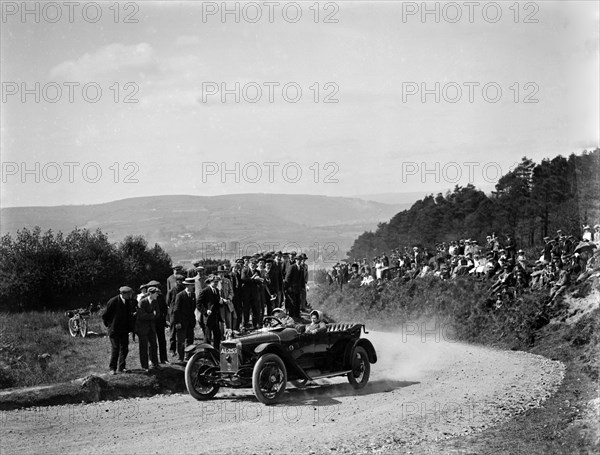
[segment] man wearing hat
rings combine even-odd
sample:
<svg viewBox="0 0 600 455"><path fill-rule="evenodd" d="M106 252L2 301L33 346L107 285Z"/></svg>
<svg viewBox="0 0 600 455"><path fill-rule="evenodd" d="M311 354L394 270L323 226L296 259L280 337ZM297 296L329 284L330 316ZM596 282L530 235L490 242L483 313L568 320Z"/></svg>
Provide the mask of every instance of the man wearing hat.
<svg viewBox="0 0 600 455"><path fill-rule="evenodd" d="M137 302L139 303L143 298L147 297L148 293L148 287L150 287L146 284L142 284L140 287L139 292L136 297Z"/></svg>
<svg viewBox="0 0 600 455"><path fill-rule="evenodd" d="M134 318L134 314L136 303L133 297L133 289L127 286L122 286L119 290L119 295L112 297L107 303L106 309L102 316L103 322L108 329L108 334L111 344L111 356L109 366L111 374L116 374L117 369L121 372L126 372L126 359L128 352L129 333L133 331Z"/></svg>
<svg viewBox="0 0 600 455"><path fill-rule="evenodd" d="M176 265L172 267L173 273L172 275L167 278L167 296L171 289L172 289L176 287L177 283L176 276L181 273L182 267L181 265Z"/></svg>
<svg viewBox="0 0 600 455"><path fill-rule="evenodd" d="M283 270L283 253L279 250L275 255L273 261L272 267L270 272L271 278L271 283L275 291L276 289L276 299L274 304L277 306L281 305L283 301L283 281L284 277Z"/></svg>
<svg viewBox="0 0 600 455"><path fill-rule="evenodd" d="M202 290L195 309L206 315L206 324L205 341L212 344L218 352L220 347L221 337L220 325L221 319L220 312L221 296L218 287L219 277L211 274L206 280L208 286Z"/></svg>
<svg viewBox="0 0 600 455"><path fill-rule="evenodd" d="M265 277L267 289L267 297L266 301L267 313L269 315L272 310L273 306L279 306L282 280L280 271L277 267L273 259L267 259L265 266Z"/></svg>
<svg viewBox="0 0 600 455"><path fill-rule="evenodd" d="M176 285L167 293L167 297L166 301L168 310L167 320L171 321L171 316L177 294L181 293L185 288L183 282L185 278L182 274L175 274ZM175 329L174 325L170 324L170 337L169 350L173 356L177 355L176 329Z"/></svg>
<svg viewBox="0 0 600 455"><path fill-rule="evenodd" d="M512 235L513 234L507 234L507 239L504 248L509 259L514 259L516 256L517 247L516 242Z"/></svg>
<svg viewBox="0 0 600 455"><path fill-rule="evenodd" d="M149 367L155 367L158 365L157 346L157 338L155 320L159 313L157 298L158 296L158 288L154 286L148 287L148 296L144 298L138 303L137 314L135 325L135 330L138 335L139 341L139 354L141 367L148 372L150 371ZM150 365L148 360L150 354Z"/></svg>
<svg viewBox="0 0 600 455"><path fill-rule="evenodd" d="M252 312L252 324L254 328L258 328L262 325L262 321L260 317L261 310L259 305L260 300L259 293L263 287L263 279L257 271L257 261L254 259L249 262L249 266L243 268L241 274L244 323L247 328L250 327L250 312Z"/></svg>
<svg viewBox="0 0 600 455"><path fill-rule="evenodd" d="M272 310L272 315L281 321L283 327L294 328L295 328L297 324L296 323L293 318L292 318L286 314L285 310L281 308L276 308Z"/></svg>
<svg viewBox="0 0 600 455"><path fill-rule="evenodd" d="M284 287L286 291L286 308L289 314L292 318L296 318L300 317L300 291L303 281L303 271L301 270L296 262L295 256L290 257L290 265L288 266L284 282Z"/></svg>
<svg viewBox="0 0 600 455"><path fill-rule="evenodd" d="M168 360L166 344L165 331L168 326L167 322L168 314L168 306L165 297L161 291L160 282L153 280L146 284L150 287L154 287L158 289L156 300L158 307L158 313L155 319L155 325L157 337L158 348L160 364L169 363Z"/></svg>
<svg viewBox="0 0 600 455"><path fill-rule="evenodd" d="M300 310L306 310L307 304L307 295L308 273L308 267L305 261L307 258L306 254L303 253L298 256L297 264L300 271L300 276L301 280L299 292L299 304Z"/></svg>
<svg viewBox="0 0 600 455"><path fill-rule="evenodd" d="M180 362L184 362L185 347L193 344L194 338L194 329L196 322L194 311L196 307L196 299L194 293L194 287L195 283L193 278L186 278L183 282L185 289L177 294L171 313L171 324L176 332L176 344L178 357Z"/></svg>
<svg viewBox="0 0 600 455"><path fill-rule="evenodd" d="M243 318L242 291L241 273L243 262L242 258L235 261L230 274L230 279L232 283L233 293L233 301L235 313L237 317L234 319L233 326L233 330L239 330Z"/></svg>
<svg viewBox="0 0 600 455"><path fill-rule="evenodd" d="M224 321L225 328L232 330L236 327L237 314L233 303L234 295L233 285L230 279L226 275L226 270L223 265L219 265L217 269L217 276L219 277L218 286L221 295L220 312L221 321ZM224 334L223 326L223 322L221 324L221 333Z"/></svg>
<svg viewBox="0 0 600 455"><path fill-rule="evenodd" d="M282 270L282 279L284 279L287 274L288 269L292 263L292 259L293 257L295 261L296 254L295 250L294 252L288 253L283 253L282 258L282 262L281 266Z"/></svg>
<svg viewBox="0 0 600 455"><path fill-rule="evenodd" d="M205 272L205 268L200 265L201 261L193 261L194 271L194 275L192 276L195 284L194 289L194 293L196 297L196 304L202 290L206 287L205 281L206 277ZM198 317L197 319L201 328L204 334L205 330L204 318Z"/></svg>

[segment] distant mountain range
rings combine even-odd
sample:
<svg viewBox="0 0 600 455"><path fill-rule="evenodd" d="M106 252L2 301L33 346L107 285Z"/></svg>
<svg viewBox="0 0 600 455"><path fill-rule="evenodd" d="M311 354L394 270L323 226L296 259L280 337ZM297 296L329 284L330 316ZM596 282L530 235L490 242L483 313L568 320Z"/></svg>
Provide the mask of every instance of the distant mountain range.
<svg viewBox="0 0 600 455"><path fill-rule="evenodd" d="M403 207L402 210L410 208L414 202L425 197L433 192L426 192L421 192L388 193L364 194L353 196L361 199L385 204L398 205ZM437 194L437 191L432 193Z"/></svg>
<svg viewBox="0 0 600 455"><path fill-rule="evenodd" d="M128 235L143 235L150 244L158 243L177 261L187 261L201 257L236 257L240 254L254 254L257 250L302 249L315 261L335 261L343 258L357 236L367 230L374 230L379 222L384 222L400 211L409 208L419 195L409 203L388 204L359 198L274 194L239 194L207 197L182 195L131 198L102 204L43 207L17 207L3 208L1 212L0 234L14 234L19 229L40 226L43 231L50 229L67 233L78 227L93 230L100 228L113 241L118 242Z"/></svg>

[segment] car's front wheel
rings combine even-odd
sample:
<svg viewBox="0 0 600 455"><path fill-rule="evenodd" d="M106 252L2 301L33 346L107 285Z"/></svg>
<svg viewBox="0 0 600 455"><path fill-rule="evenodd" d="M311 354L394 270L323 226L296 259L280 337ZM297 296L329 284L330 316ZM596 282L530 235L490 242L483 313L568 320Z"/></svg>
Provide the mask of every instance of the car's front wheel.
<svg viewBox="0 0 600 455"><path fill-rule="evenodd" d="M252 379L253 389L257 399L263 403L268 405L276 403L285 390L287 382L287 371L284 363L278 355L274 354L265 354L259 358L254 367Z"/></svg>
<svg viewBox="0 0 600 455"><path fill-rule="evenodd" d="M352 357L351 370L347 377L349 382L354 389L360 389L366 386L370 376L370 364L366 350L363 347L359 346L354 349Z"/></svg>
<svg viewBox="0 0 600 455"><path fill-rule="evenodd" d="M205 352L196 352L187 363L185 370L185 381L186 387L191 396L198 400L206 400L214 397L219 390L219 386L212 384L208 380L210 377L217 374L219 368L215 364L210 355Z"/></svg>

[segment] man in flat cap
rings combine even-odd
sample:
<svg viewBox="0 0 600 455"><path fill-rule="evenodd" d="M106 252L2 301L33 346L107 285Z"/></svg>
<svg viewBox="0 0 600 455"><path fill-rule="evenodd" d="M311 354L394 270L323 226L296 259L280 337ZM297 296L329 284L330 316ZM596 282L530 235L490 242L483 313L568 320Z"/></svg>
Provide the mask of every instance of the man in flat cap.
<svg viewBox="0 0 600 455"><path fill-rule="evenodd" d="M168 314L168 307L165 296L163 294L160 283L159 281L153 280L148 283L148 287L154 287L158 289L156 300L158 307L158 313L155 319L155 324L157 336L158 348L160 362L161 364L168 363L167 350L165 334L165 330L168 326L167 322Z"/></svg>
<svg viewBox="0 0 600 455"><path fill-rule="evenodd" d="M182 269L182 265L176 265L172 267L173 273L172 275L167 278L167 295L171 290L171 289L175 288L177 284L177 281L176 276L181 273Z"/></svg>
<svg viewBox="0 0 600 455"><path fill-rule="evenodd" d="M167 319L170 323L175 300L178 293L179 293L185 289L185 287L183 284L184 276L180 274L176 274L175 277L176 282L175 286L168 291L166 301L168 309ZM174 325L170 324L170 330L169 351L173 356L177 355L176 330Z"/></svg>
<svg viewBox="0 0 600 455"><path fill-rule="evenodd" d="M242 286L244 323L247 329L250 327L250 313L252 313L252 324L254 328L258 328L262 326L261 311L260 304L261 300L259 294L262 291L264 279L262 278L257 270L257 261L254 259L249 262L249 266L242 269L241 276Z"/></svg>
<svg viewBox="0 0 600 455"><path fill-rule="evenodd" d="M208 286L202 290L195 309L206 315L206 326L205 341L212 344L218 352L220 346L221 338L220 323L222 322L220 310L221 300L221 294L217 287L220 279L217 275L211 275L206 280Z"/></svg>
<svg viewBox="0 0 600 455"><path fill-rule="evenodd" d="M271 282L274 283L273 286L276 291L276 295L277 297L274 303L275 306L281 306L283 302L283 281L284 277L283 270L283 253L279 250L274 256L271 274Z"/></svg>
<svg viewBox="0 0 600 455"><path fill-rule="evenodd" d="M201 261L193 261L194 271L194 275L190 276L194 278L194 292L196 299L196 304L202 290L207 286L205 282L206 278L205 269L201 264ZM197 320L203 333L205 333L206 329L204 322L204 318L201 317L197 317Z"/></svg>
<svg viewBox="0 0 600 455"><path fill-rule="evenodd" d="M234 298L234 293L232 281L226 276L227 271L224 265L219 265L216 272L219 278L218 287L221 297L220 314L222 322L221 323L221 334L225 333L225 329L234 330L236 326L237 316L233 302Z"/></svg>
<svg viewBox="0 0 600 455"><path fill-rule="evenodd" d="M297 264L300 272L300 276L301 280L299 292L299 309L303 311L307 309L307 296L308 272L308 266L306 263L307 258L306 254L302 253L297 258Z"/></svg>
<svg viewBox="0 0 600 455"><path fill-rule="evenodd" d="M196 299L194 293L194 287L195 283L193 278L186 278L183 282L185 289L177 294L171 313L171 324L174 328L176 333L176 340L177 352L180 362L184 362L185 348L193 343L194 339L194 329L196 322L194 311L196 307Z"/></svg>
<svg viewBox="0 0 600 455"><path fill-rule="evenodd" d="M129 333L133 331L134 319L134 314L137 303L133 297L134 294L133 289L127 286L122 286L119 290L119 295L112 297L107 303L106 309L102 316L103 322L108 329L108 334L111 344L111 356L109 366L111 374L116 374L117 370L121 372L126 372L126 359L128 352Z"/></svg>
<svg viewBox="0 0 600 455"><path fill-rule="evenodd" d="M149 287L147 296L138 302L137 315L135 325L135 329L139 339L139 355L141 367L148 372L153 368L158 367L157 342L157 337L155 321L159 314L159 309L157 299L159 289L154 286Z"/></svg>

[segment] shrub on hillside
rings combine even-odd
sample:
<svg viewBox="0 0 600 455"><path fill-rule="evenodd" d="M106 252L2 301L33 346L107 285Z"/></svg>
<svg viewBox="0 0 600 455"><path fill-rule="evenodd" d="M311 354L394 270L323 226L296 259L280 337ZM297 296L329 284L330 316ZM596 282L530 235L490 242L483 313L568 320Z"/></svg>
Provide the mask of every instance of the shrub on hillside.
<svg viewBox="0 0 600 455"><path fill-rule="evenodd" d="M527 294L514 301L497 307L489 294L489 283L465 279L445 281L432 277L406 282L394 280L380 287L347 287L342 291L335 287L319 286L310 292L310 301L313 307L322 310L336 321L354 321L365 322L376 328L393 329L409 322L420 321L435 321L441 324L451 324L457 337L462 340L491 343L502 341L516 347L528 345L533 342L536 330L547 324L555 310L546 306L545 296L535 293Z"/></svg>
<svg viewBox="0 0 600 455"><path fill-rule="evenodd" d="M7 234L0 239L0 311L38 310L68 307L86 307L91 303L105 302L108 297L115 294L121 285L126 284L135 287L152 279L164 281L170 273L171 259L157 244L151 249L142 237L127 237L118 247L108 241L107 235L98 230L94 232L84 229L76 229L65 237L61 232L54 233L50 230L44 233L37 227L31 230L27 229L19 230L14 238Z"/></svg>

